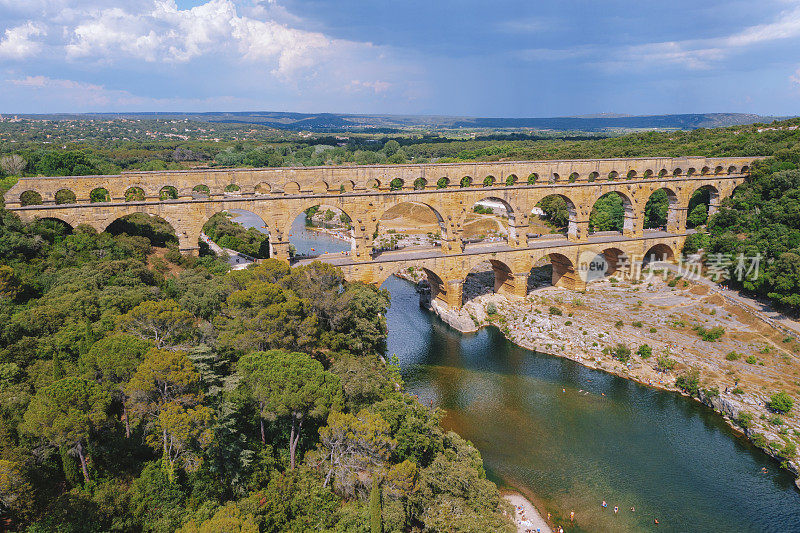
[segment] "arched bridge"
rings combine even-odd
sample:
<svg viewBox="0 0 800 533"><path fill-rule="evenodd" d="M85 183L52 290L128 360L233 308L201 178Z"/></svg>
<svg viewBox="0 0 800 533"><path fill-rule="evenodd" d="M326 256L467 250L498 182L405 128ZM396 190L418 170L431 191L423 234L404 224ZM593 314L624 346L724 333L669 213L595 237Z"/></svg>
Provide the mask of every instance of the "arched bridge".
<svg viewBox="0 0 800 533"><path fill-rule="evenodd" d="M26 220L55 217L75 227L86 223L101 232L120 217L139 212L162 217L174 227L182 252L196 252L202 227L212 215L227 209L244 209L259 215L268 227L274 257L288 261L290 227L295 218L309 207L322 204L337 207L349 216L353 225L353 243L350 255L325 258L341 266L349 279L379 283L398 270L412 264L425 266L437 297L455 306L461 303L460 283L475 264L491 258L496 273L497 289L523 293L523 278L537 260L549 259L554 266L554 282L579 288L581 281L573 272L583 252L596 252L612 259L621 252L628 256L641 256L656 245L679 253L686 235L686 217L690 198L699 188L709 191L710 212L748 176L754 157L682 157L400 165L130 172L112 176L47 177L22 178L5 196L6 207ZM436 213L442 229L442 247L428 250L374 253L371 244L384 212L406 202L426 205ZM464 245L463 225L474 204L487 197L503 203L509 216L509 233L504 243ZM528 232L529 220L538 202L554 194L566 202L569 222L566 235L532 237ZM589 235L589 215L597 199L610 192L618 192L625 208L623 233ZM644 229L644 208L651 194L664 189L669 203L667 226L654 231Z"/></svg>

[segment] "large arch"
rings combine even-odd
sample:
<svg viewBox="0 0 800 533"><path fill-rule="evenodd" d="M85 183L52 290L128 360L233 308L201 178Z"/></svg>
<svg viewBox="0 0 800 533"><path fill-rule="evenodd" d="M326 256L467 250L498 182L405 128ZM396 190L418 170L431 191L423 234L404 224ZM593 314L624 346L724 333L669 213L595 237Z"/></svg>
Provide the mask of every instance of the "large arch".
<svg viewBox="0 0 800 533"><path fill-rule="evenodd" d="M492 196L487 196L477 201L467 210L462 213L458 221L462 231L462 237L465 242L474 242L490 240L504 240L513 242L517 237L516 233L515 220L516 215L515 211L509 202L501 198Z"/></svg>
<svg viewBox="0 0 800 533"><path fill-rule="evenodd" d="M542 236L548 233L560 233L567 236L577 234L577 209L574 202L567 196L562 194L550 194L540 199L532 211L529 224L529 230L532 236Z"/></svg>
<svg viewBox="0 0 800 533"><path fill-rule="evenodd" d="M689 228L694 228L705 224L710 216L714 214L719 206L720 194L717 188L709 184L697 187L691 194L686 208L686 226Z"/></svg>
<svg viewBox="0 0 800 533"><path fill-rule="evenodd" d="M43 205L43 200L41 194L36 191L32 190L25 190L20 195L20 203L22 206Z"/></svg>
<svg viewBox="0 0 800 533"><path fill-rule="evenodd" d="M444 219L438 210L429 204L421 202L404 201L392 205L384 210L376 220L375 229L372 235L373 241L373 249L378 252L413 246L424 247L440 246L447 238L448 234L446 224Z"/></svg>
<svg viewBox="0 0 800 533"><path fill-rule="evenodd" d="M161 216L141 211L132 211L118 216L104 227L101 231L116 235L125 234L133 236L139 236L147 238L154 247L165 247L171 244L180 244L179 234L175 224L166 218Z"/></svg>
<svg viewBox="0 0 800 533"><path fill-rule="evenodd" d="M266 221L258 214L249 210L237 208L220 210L207 218L203 225L199 243L202 254L205 250L205 246L208 246L210 251L218 254L226 249L235 251L255 259L266 259L272 255L269 230ZM234 268L242 268L235 266L240 264L244 266L245 260L240 257L232 257L231 263ZM239 254L228 254L233 256Z"/></svg>
<svg viewBox="0 0 800 533"><path fill-rule="evenodd" d="M644 208L643 215L644 216L643 225L643 229L655 229L662 228L667 231L678 229L678 196L671 188L663 187L653 191L648 198Z"/></svg>
<svg viewBox="0 0 800 533"><path fill-rule="evenodd" d="M356 251L357 225L352 224L353 218L339 206L332 203L320 202L314 202L308 199L306 207L295 212L293 216L289 218L283 230L283 239L289 242L292 256L312 257L328 253L352 253Z"/></svg>
<svg viewBox="0 0 800 533"><path fill-rule="evenodd" d="M675 259L675 252L668 244L660 243L650 247L644 255L642 262L643 267L656 262L667 262L672 263Z"/></svg>
<svg viewBox="0 0 800 533"><path fill-rule="evenodd" d="M585 283L580 277L573 262L563 254L557 253L549 253L541 256L537 259L533 261L528 276L527 287L528 291L544 286L553 286L566 288L574 290L581 289L585 286Z"/></svg>
<svg viewBox="0 0 800 533"><path fill-rule="evenodd" d="M504 292L509 293L515 293L514 283L515 279L513 271L509 265L501 260L482 257L473 262L464 279L462 291L462 303L466 303L483 294Z"/></svg>
<svg viewBox="0 0 800 533"><path fill-rule="evenodd" d="M626 194L616 191L612 191L604 194L595 200L592 206L589 219L589 234L594 233L612 231L623 233L632 232L634 228L635 213L633 204L630 198Z"/></svg>

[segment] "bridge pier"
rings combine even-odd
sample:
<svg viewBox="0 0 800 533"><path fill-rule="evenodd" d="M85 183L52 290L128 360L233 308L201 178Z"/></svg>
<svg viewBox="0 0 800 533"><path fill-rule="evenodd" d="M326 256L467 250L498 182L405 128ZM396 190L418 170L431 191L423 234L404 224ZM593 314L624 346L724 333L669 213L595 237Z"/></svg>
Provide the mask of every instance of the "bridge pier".
<svg viewBox="0 0 800 533"><path fill-rule="evenodd" d="M431 296L437 299L454 309L460 309L463 304L463 284L464 280L445 280L437 287L432 287L432 291L436 292Z"/></svg>
<svg viewBox="0 0 800 533"><path fill-rule="evenodd" d="M500 277L501 272L495 269L495 293L523 297L527 296L528 273L514 274L509 272Z"/></svg>

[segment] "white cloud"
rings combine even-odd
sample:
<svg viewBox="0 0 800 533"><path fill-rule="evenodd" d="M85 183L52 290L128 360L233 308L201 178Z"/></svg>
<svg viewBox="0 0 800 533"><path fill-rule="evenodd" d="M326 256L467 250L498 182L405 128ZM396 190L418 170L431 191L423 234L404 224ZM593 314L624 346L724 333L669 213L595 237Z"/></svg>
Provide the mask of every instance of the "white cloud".
<svg viewBox="0 0 800 533"><path fill-rule="evenodd" d="M32 56L38 53L42 47L40 42L31 38L45 35L45 30L42 26L31 21L22 25L11 28L5 30L4 37L0 42L0 58L6 58L19 60Z"/></svg>
<svg viewBox="0 0 800 533"><path fill-rule="evenodd" d="M800 68L798 68L793 75L790 76L790 81L799 86L800 86Z"/></svg>

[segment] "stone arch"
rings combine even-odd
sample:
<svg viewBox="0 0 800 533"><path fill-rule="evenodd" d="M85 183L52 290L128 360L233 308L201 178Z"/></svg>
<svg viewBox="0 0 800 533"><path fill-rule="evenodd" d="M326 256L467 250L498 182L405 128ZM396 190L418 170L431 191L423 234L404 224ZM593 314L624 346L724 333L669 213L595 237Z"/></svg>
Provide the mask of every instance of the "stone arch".
<svg viewBox="0 0 800 533"><path fill-rule="evenodd" d="M19 199L20 199L20 203L22 206L43 205L43 200L41 194L36 191L32 190L26 190L21 193Z"/></svg>
<svg viewBox="0 0 800 533"><path fill-rule="evenodd" d="M527 178L527 184L531 185L536 184L539 178L538 174L534 172L534 173L529 174Z"/></svg>
<svg viewBox="0 0 800 533"><path fill-rule="evenodd" d="M689 228L696 227L705 224L708 218L714 214L719 207L720 195L719 190L714 186L710 184L706 184L698 187L690 193L686 211L686 226ZM705 206L705 217L701 217L699 208L700 204Z"/></svg>
<svg viewBox="0 0 800 533"><path fill-rule="evenodd" d="M506 186L512 186L516 185L518 181L518 178L514 173L510 174L506 177L505 182Z"/></svg>
<svg viewBox="0 0 800 533"><path fill-rule="evenodd" d="M111 201L111 197L109 191L104 187L97 187L92 189L89 196L91 203L105 203Z"/></svg>
<svg viewBox="0 0 800 533"><path fill-rule="evenodd" d="M617 273L629 260L627 254L621 249L614 247L603 249L602 254L607 266L607 270L605 272L605 276L611 276Z"/></svg>
<svg viewBox="0 0 800 533"><path fill-rule="evenodd" d="M745 174L749 173L750 169L751 168L747 165L741 166L740 173Z"/></svg>
<svg viewBox="0 0 800 533"><path fill-rule="evenodd" d="M701 170L701 175L707 175L710 173L710 169L708 166L704 166Z"/></svg>
<svg viewBox="0 0 800 533"><path fill-rule="evenodd" d="M47 216L43 217L37 217L34 219L34 223L51 223L55 222L64 226L69 229L64 234L70 234L74 232L76 226L72 223L59 216ZM88 226L90 224L84 224ZM93 228L93 226L89 226Z"/></svg>
<svg viewBox="0 0 800 533"><path fill-rule="evenodd" d="M423 190L426 188L427 184L427 180L423 177L419 177L413 182L413 186L414 190Z"/></svg>
<svg viewBox="0 0 800 533"><path fill-rule="evenodd" d="M126 202L143 201L147 198L144 191L141 187L135 186L127 188L124 194L124 198Z"/></svg>
<svg viewBox="0 0 800 533"><path fill-rule="evenodd" d="M607 178L608 181L612 181L618 179L619 175L620 174L616 171L612 170L612 171L608 173Z"/></svg>
<svg viewBox="0 0 800 533"><path fill-rule="evenodd" d="M574 173L571 173L568 179L568 180L570 183L574 183L578 181L580 177L580 175L576 172L572 172Z"/></svg>
<svg viewBox="0 0 800 533"><path fill-rule="evenodd" d="M431 292L430 296L432 300L438 300L443 303L457 308L461 307L462 301L461 287L454 284L447 284L441 276L429 268L423 267L423 272L425 273Z"/></svg>
<svg viewBox="0 0 800 533"><path fill-rule="evenodd" d="M271 185L266 182L261 182L255 185L254 191L256 195L269 195L271 191Z"/></svg>
<svg viewBox="0 0 800 533"><path fill-rule="evenodd" d="M66 188L62 188L55 193L54 198L56 204L58 205L73 204L77 203L77 198L74 192L70 189Z"/></svg>
<svg viewBox="0 0 800 533"><path fill-rule="evenodd" d="M626 175L626 179L635 179L637 176L637 171L633 169L632 169L628 171Z"/></svg>
<svg viewBox="0 0 800 533"><path fill-rule="evenodd" d="M403 189L405 185L404 181L400 178L397 177L392 179L389 183L389 189L392 191L396 191L401 190Z"/></svg>
<svg viewBox="0 0 800 533"><path fill-rule="evenodd" d="M343 180L339 185L339 192L342 193L348 193L352 192L355 188L355 184L353 181L349 180Z"/></svg>
<svg viewBox="0 0 800 533"><path fill-rule="evenodd" d="M349 246L350 252L355 252L356 248L356 241L359 236L358 225L352 215L338 204L342 202L325 202L322 198L317 201L309 199L302 204L302 208L298 210L290 211L291 215L288 219L283 222L283 235L277 235L278 238L289 242L296 246L297 241L293 242L294 231L293 226L296 220L301 216L305 219L307 210L316 207L326 207L333 208L341 212L344 216L344 220L340 221L349 236L349 243L342 239L343 249ZM280 225L277 225L276 230L281 231ZM310 250L316 252L319 250Z"/></svg>
<svg viewBox="0 0 800 533"><path fill-rule="evenodd" d="M643 228L648 229L663 228L665 230L676 230L678 226L678 210L679 204L678 197L675 191L667 187L663 187L653 190L650 194L645 205L643 215Z"/></svg>
<svg viewBox="0 0 800 533"><path fill-rule="evenodd" d="M696 174L696 170L694 167L690 167L690 169L689 167L686 174L688 178Z"/></svg>
<svg viewBox="0 0 800 533"><path fill-rule="evenodd" d="M167 215L151 213L145 210L128 209L116 214L115 218L103 226L100 230L115 235L124 233L130 235L147 237L154 246L164 247L171 243L176 243L184 249L188 232L182 231L179 223ZM155 222L152 227L154 231L150 231L150 226L142 226L141 221L148 221L148 217L150 222ZM191 247L195 247L197 243L191 243Z"/></svg>
<svg viewBox="0 0 800 533"><path fill-rule="evenodd" d="M203 184L197 184L191 189L193 199L205 199L210 197L210 189L207 185Z"/></svg>
<svg viewBox="0 0 800 533"><path fill-rule="evenodd" d="M732 174L736 173L737 168L735 165L731 165L730 167L729 165L727 172L728 174Z"/></svg>
<svg viewBox="0 0 800 533"><path fill-rule="evenodd" d="M178 193L177 189L173 186L169 185L166 185L160 189L159 193L159 197L160 201L170 200L174 200L178 199Z"/></svg>
<svg viewBox="0 0 800 533"><path fill-rule="evenodd" d="M369 191L369 189L379 189L381 186L381 182L374 178L372 178L366 181L366 187Z"/></svg>
<svg viewBox="0 0 800 533"><path fill-rule="evenodd" d="M717 165L719 166L715 167L714 172L715 175L720 175L723 173L724 169L725 168L721 165Z"/></svg>
<svg viewBox="0 0 800 533"><path fill-rule="evenodd" d="M554 193L545 196L538 201L532 212L540 220L548 221L554 224L561 229L560 233L568 235L576 235L578 230L577 225L577 216L578 212L575 203L567 195ZM531 226L537 221L537 218L531 217ZM544 231L534 231L534 233L544 234ZM563 204L554 199L554 197L562 200Z"/></svg>
<svg viewBox="0 0 800 533"><path fill-rule="evenodd" d="M483 187L493 187L495 184L495 177L491 175L489 175L484 178L482 183Z"/></svg>
<svg viewBox="0 0 800 533"><path fill-rule="evenodd" d="M560 176L558 173L554 172L553 172L550 177L550 181L551 183L555 183L559 181L560 180Z"/></svg>
<svg viewBox="0 0 800 533"><path fill-rule="evenodd" d="M472 186L472 178L469 176L465 176L461 178L460 183L460 187L463 188L467 188Z"/></svg>
<svg viewBox="0 0 800 533"><path fill-rule="evenodd" d="M240 195L241 193L241 188L238 184L234 183L229 183L231 184L226 185L223 190L223 193L227 195Z"/></svg>
<svg viewBox="0 0 800 533"><path fill-rule="evenodd" d="M653 171L650 169L646 169L644 172L643 177L646 179L651 179L653 176Z"/></svg>
<svg viewBox="0 0 800 533"><path fill-rule="evenodd" d="M300 193L300 185L296 182L289 182L284 185L284 194L289 195L295 195Z"/></svg>
<svg viewBox="0 0 800 533"><path fill-rule="evenodd" d="M437 180L436 184L436 188L439 189L444 189L450 186L450 180L446 177L442 177Z"/></svg>
<svg viewBox="0 0 800 533"><path fill-rule="evenodd" d="M636 215L632 199L625 193L616 190L605 193L592 202L589 219L589 234L605 231L617 231L621 233L633 232L635 225L635 221ZM619 197L619 206L615 205L616 201L614 197ZM602 201L603 205L597 206ZM599 207L603 207L602 211Z"/></svg>
<svg viewBox="0 0 800 533"><path fill-rule="evenodd" d="M513 294L517 292L515 284L515 277L512 269L508 264L500 260L493 258L489 259L481 257L474 261L467 270L462 289L463 293L462 302L463 304L477 296L491 292L494 293L508 293ZM485 275L491 272L492 280L487 279ZM524 296L524 286L521 294L518 294ZM482 267L484 267L480 270L476 270Z"/></svg>
<svg viewBox="0 0 800 533"><path fill-rule="evenodd" d="M542 275L550 279L544 284L550 284L554 286L566 288L575 290L584 288L585 284L578 274L574 264L569 258L562 254L558 253L546 253L533 259L530 264L527 287L528 290L535 288L543 282Z"/></svg>
<svg viewBox="0 0 800 533"><path fill-rule="evenodd" d="M503 227L502 219L505 218L509 221L505 230L507 241L514 242L517 236L514 222L516 215L515 211L509 202L501 198L493 196L486 196L478 200L471 205L468 210L461 213L458 219L458 224L462 230L465 241L475 241L475 235L469 226L478 224L476 231L487 228L480 226L486 226L481 219L486 219L485 215L493 215L492 220L493 218L500 227L499 234L503 233ZM475 214L484 215L476 217ZM487 211L491 209L491 214Z"/></svg>
<svg viewBox="0 0 800 533"><path fill-rule="evenodd" d="M599 177L599 173L596 171L592 172L591 172L588 177L588 182L595 182Z"/></svg>
<svg viewBox="0 0 800 533"><path fill-rule="evenodd" d="M662 178L666 177L669 173L667 169L666 168L662 168L659 172L658 175L661 179Z"/></svg>
<svg viewBox="0 0 800 533"><path fill-rule="evenodd" d="M420 243L431 243L426 245L439 246L447 240L448 231L445 220L438 209L428 203L415 201L400 201L385 208L367 230L375 229L372 235L367 235L373 239L373 248L382 251L392 250L403 236L416 235L414 239Z"/></svg>
<svg viewBox="0 0 800 533"><path fill-rule="evenodd" d="M311 192L314 194L327 194L329 190L328 182L322 181L318 181L311 186Z"/></svg>
<svg viewBox="0 0 800 533"><path fill-rule="evenodd" d="M675 258L675 254L672 248L668 244L660 243L650 247L644 255L641 265L646 266L655 262L674 262Z"/></svg>
<svg viewBox="0 0 800 533"><path fill-rule="evenodd" d="M232 209L222 209L206 217L202 224L202 232L198 239L213 250L214 244L225 249L231 249L257 259L264 259L272 256L269 227L267 222L259 213L247 209L236 208ZM244 242L234 233L225 228L215 228L209 224L213 219L220 215L230 218L230 222L240 224L248 233L252 228L267 237L256 247L254 239L248 239ZM203 244L198 243L202 249ZM215 230L219 234L214 234ZM235 255L231 256L236 259Z"/></svg>
<svg viewBox="0 0 800 533"><path fill-rule="evenodd" d="M682 169L679 167L678 167L673 170L673 177L677 177L676 178L682 175L683 173Z"/></svg>

